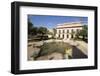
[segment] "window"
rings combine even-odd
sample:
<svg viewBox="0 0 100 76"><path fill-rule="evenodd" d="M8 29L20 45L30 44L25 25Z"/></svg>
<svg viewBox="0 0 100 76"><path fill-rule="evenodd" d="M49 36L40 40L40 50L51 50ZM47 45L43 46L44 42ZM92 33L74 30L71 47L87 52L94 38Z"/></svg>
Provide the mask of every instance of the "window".
<svg viewBox="0 0 100 76"><path fill-rule="evenodd" d="M63 32L64 34L64 29Z"/></svg>
<svg viewBox="0 0 100 76"><path fill-rule="evenodd" d="M72 28L71 32L74 32Z"/></svg>
<svg viewBox="0 0 100 76"><path fill-rule="evenodd" d="M67 38L69 38L69 35L67 33Z"/></svg>
<svg viewBox="0 0 100 76"><path fill-rule="evenodd" d="M73 35L71 35L71 38L73 38Z"/></svg>
<svg viewBox="0 0 100 76"><path fill-rule="evenodd" d="M67 33L69 33L69 30L67 30Z"/></svg>
<svg viewBox="0 0 100 76"><path fill-rule="evenodd" d="M63 37L64 39L64 35L63 33Z"/></svg>
<svg viewBox="0 0 100 76"><path fill-rule="evenodd" d="M77 29L77 32L79 32L79 29Z"/></svg>

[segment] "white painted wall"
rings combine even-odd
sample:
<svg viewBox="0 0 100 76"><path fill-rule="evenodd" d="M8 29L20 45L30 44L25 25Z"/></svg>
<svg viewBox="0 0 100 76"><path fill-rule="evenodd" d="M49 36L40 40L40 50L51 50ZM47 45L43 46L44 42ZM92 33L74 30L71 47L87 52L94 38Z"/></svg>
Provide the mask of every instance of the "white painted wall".
<svg viewBox="0 0 100 76"><path fill-rule="evenodd" d="M71 34L69 33L72 33L72 29L76 34L78 28L78 30L82 30L82 27L79 27L75 28L60 28L55 30L57 30L56 37L57 38L69 39L71 39ZM67 34L69 37L67 38ZM75 38L75 33L74 36ZM60 34L60 38L59 36ZM64 34L64 38L63 37ZM59 33L59 31L60 31L60 32ZM64 33L63 32L64 30ZM67 32L68 31L70 32Z"/></svg>
<svg viewBox="0 0 100 76"><path fill-rule="evenodd" d="M10 49L11 41L10 37L11 35L11 14L10 10L11 12L11 7L10 3L15 0L2 0L1 0L0 5L0 76L14 76L14 75L10 73L10 63L11 53L10 55L11 51L11 47ZM100 0L20 0L21 1L39 2L50 3L67 4L82 5L98 6L99 12L100 13ZM65 75L70 76L77 76L75 75L80 76L99 76L100 74L100 59L99 60L99 69L97 70L91 70L79 71L63 72L47 73L34 74L34 76L67 76ZM24 76L33 76L33 74L27 74ZM100 47L98 51L99 55L98 57L100 58L100 49ZM99 33L98 39L99 39L98 42L100 42L100 35ZM100 14L98 16L98 22L100 19ZM100 25L100 21L99 24L97 25ZM100 28L100 26L97 27ZM99 32L100 32L100 30L98 31ZM99 44L100 46L100 43L98 43ZM22 76L24 75L19 75ZM16 0L17 2L18 0Z"/></svg>

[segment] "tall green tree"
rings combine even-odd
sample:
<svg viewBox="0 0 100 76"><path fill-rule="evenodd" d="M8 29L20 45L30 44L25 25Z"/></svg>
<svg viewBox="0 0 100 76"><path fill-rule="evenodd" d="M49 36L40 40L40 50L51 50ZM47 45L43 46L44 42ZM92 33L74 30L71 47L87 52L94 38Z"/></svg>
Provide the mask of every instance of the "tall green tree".
<svg viewBox="0 0 100 76"><path fill-rule="evenodd" d="M37 35L38 31L38 27L33 27L31 31L31 32L33 36L36 35Z"/></svg>
<svg viewBox="0 0 100 76"><path fill-rule="evenodd" d="M32 22L28 19L28 35L31 35L32 33L33 26Z"/></svg>
<svg viewBox="0 0 100 76"><path fill-rule="evenodd" d="M55 38L55 36L57 32L57 31L54 27L53 30L53 38Z"/></svg>
<svg viewBox="0 0 100 76"><path fill-rule="evenodd" d="M54 27L53 30L55 36L57 32L57 31Z"/></svg>
<svg viewBox="0 0 100 76"><path fill-rule="evenodd" d="M87 25L84 25L82 29L83 30L79 30L81 31L77 32L76 36L77 36L78 39L80 35L84 41L85 40L86 40L88 36L88 29Z"/></svg>
<svg viewBox="0 0 100 76"><path fill-rule="evenodd" d="M48 32L47 28L43 27L39 27L41 28L38 28L38 33L41 37L41 39L45 38L46 36L44 35L48 34Z"/></svg>
<svg viewBox="0 0 100 76"><path fill-rule="evenodd" d="M80 36L82 36L83 40L86 39L87 39L88 33L88 29L87 25L84 25L82 30L80 32Z"/></svg>
<svg viewBox="0 0 100 76"><path fill-rule="evenodd" d="M39 27L41 28L38 28L38 33L42 35L42 36L48 33L48 32L47 28L43 27Z"/></svg>

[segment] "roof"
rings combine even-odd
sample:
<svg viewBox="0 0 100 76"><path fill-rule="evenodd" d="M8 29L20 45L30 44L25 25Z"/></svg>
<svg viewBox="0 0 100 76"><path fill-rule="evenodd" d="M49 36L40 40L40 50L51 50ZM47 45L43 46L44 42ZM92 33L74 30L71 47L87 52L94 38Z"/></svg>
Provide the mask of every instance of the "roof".
<svg viewBox="0 0 100 76"><path fill-rule="evenodd" d="M62 28L71 28L82 27L82 23L80 22L71 22L69 23L57 24L57 28L56 26L57 29Z"/></svg>

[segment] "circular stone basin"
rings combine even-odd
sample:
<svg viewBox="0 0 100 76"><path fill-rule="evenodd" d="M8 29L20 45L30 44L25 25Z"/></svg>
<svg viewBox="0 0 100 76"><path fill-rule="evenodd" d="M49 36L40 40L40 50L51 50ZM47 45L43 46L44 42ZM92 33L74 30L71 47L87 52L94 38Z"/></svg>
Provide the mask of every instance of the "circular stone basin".
<svg viewBox="0 0 100 76"><path fill-rule="evenodd" d="M63 55L64 55L68 52L65 52L70 49L72 49L71 45L67 44L69 43L61 42L48 42L50 43L45 43L41 46L40 51L37 57L36 58L42 57L45 56L48 60L48 56L53 55L51 54L56 53L58 54L59 53ZM55 55L56 55L57 54L55 54ZM51 59L52 59L52 58L51 57ZM40 59L39 58L39 60L40 60Z"/></svg>

